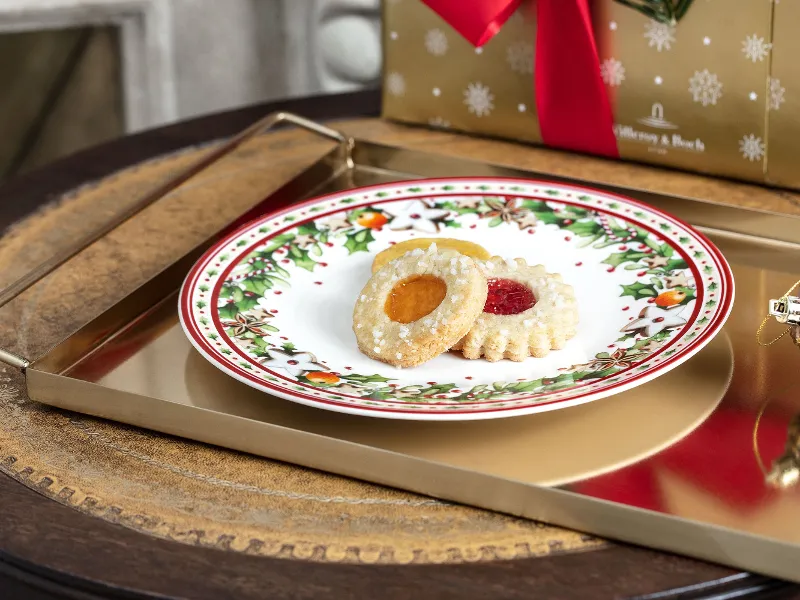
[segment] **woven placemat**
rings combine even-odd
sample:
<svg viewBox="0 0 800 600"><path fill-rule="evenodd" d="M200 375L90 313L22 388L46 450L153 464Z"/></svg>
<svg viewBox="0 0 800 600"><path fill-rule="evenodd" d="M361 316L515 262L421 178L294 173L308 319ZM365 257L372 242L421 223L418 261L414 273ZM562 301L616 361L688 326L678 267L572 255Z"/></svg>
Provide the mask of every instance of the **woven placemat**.
<svg viewBox="0 0 800 600"><path fill-rule="evenodd" d="M607 543L581 534L484 511L453 505L398 491L53 409L27 400L20 377L7 371L0 375L0 470L42 494L82 512L153 535L190 544L290 559L374 563L434 563L512 559L600 548ZM2 310L1 344L31 358L40 355L63 335L130 291L140 282L287 180L329 147L289 131L260 137L96 244ZM0 243L1 282L5 284L73 239L79 233L98 224L207 149L195 148L139 165L73 192L16 226Z"/></svg>

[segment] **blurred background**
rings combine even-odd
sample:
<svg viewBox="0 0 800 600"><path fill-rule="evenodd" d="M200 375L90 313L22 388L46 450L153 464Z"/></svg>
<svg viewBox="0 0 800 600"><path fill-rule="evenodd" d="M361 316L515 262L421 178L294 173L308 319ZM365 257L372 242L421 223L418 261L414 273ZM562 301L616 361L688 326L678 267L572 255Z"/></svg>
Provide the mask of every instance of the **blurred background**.
<svg viewBox="0 0 800 600"><path fill-rule="evenodd" d="M89 146L128 133L195 116L272 99L350 90L378 85L381 64L379 0L0 0L0 181Z"/></svg>

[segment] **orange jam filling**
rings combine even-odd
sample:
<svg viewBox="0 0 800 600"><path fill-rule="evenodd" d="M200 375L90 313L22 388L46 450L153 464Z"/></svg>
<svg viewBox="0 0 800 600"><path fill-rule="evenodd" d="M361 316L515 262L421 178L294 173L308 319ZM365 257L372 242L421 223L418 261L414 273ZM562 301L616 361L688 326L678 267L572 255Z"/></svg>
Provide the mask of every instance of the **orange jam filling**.
<svg viewBox="0 0 800 600"><path fill-rule="evenodd" d="M427 315L437 308L445 297L447 290L447 286L443 280L431 275L416 275L396 284L388 296L384 309L388 317L393 321L401 323L411 323Z"/></svg>

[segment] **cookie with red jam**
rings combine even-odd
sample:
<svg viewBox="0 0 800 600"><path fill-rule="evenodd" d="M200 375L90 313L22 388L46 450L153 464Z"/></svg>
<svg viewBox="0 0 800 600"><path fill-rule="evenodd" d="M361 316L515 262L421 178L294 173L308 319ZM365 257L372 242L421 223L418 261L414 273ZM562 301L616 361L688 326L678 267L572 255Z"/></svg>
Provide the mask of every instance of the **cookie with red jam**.
<svg viewBox="0 0 800 600"><path fill-rule="evenodd" d="M478 263L487 281L487 299L482 311L467 334L451 348L460 352L468 359L477 359L482 357L491 362L507 359L520 362L529 356L541 358L548 355L550 351L563 348L567 341L576 334L579 318L577 301L572 287L564 282L559 274L548 273L542 265L529 266L524 259L507 260L494 256L490 260Z"/></svg>

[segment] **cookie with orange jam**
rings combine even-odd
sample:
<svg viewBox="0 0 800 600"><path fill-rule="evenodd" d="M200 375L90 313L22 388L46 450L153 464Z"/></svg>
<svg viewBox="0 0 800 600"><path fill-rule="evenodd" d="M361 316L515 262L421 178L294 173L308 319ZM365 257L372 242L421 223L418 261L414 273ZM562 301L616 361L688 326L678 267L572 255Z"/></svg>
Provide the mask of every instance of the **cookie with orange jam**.
<svg viewBox="0 0 800 600"><path fill-rule="evenodd" d="M373 260L372 271L374 273L387 263L415 249L427 250L434 243L439 250L453 250L471 258L481 260L488 260L492 254L476 243L452 238L416 238L402 241L385 249L377 254Z"/></svg>
<svg viewBox="0 0 800 600"><path fill-rule="evenodd" d="M491 362L507 359L520 362L529 356L544 358L550 351L563 348L567 341L576 334L579 319L577 301L572 287L563 282L560 274L549 274L542 265L529 266L524 259L506 260L499 257L495 257L479 264L488 282L487 300L482 312L466 335L453 346L453 350L460 350L467 359L476 359L482 357Z"/></svg>
<svg viewBox="0 0 800 600"><path fill-rule="evenodd" d="M421 364L448 350L468 332L485 305L488 291L485 277L474 260L453 250L440 250L433 244L426 250L417 248L389 262L375 272L358 295L353 314L353 329L360 350L367 356L398 367L409 367Z"/></svg>

